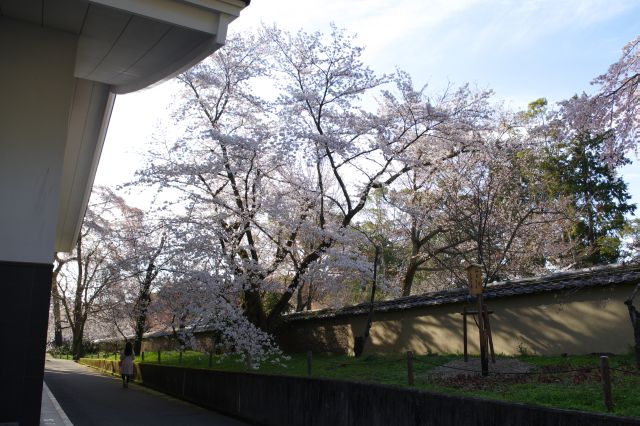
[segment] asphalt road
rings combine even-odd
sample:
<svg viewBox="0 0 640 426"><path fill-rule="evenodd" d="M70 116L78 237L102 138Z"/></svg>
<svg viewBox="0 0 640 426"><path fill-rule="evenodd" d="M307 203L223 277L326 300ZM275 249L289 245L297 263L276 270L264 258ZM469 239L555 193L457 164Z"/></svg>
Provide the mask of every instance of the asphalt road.
<svg viewBox="0 0 640 426"><path fill-rule="evenodd" d="M123 389L119 379L103 375L94 370L71 361L55 359L47 357L45 364L45 382L74 426L111 425L134 425L138 426L149 425L157 426L166 425L185 425L240 426L248 424L151 390L135 384L129 384L129 388Z"/></svg>

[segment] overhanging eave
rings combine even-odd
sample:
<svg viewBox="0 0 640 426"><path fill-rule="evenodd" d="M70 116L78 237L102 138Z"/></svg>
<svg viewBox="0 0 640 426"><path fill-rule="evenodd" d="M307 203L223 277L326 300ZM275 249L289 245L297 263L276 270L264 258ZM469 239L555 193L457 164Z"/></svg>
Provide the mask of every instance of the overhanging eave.
<svg viewBox="0 0 640 426"><path fill-rule="evenodd" d="M60 198L55 244L55 251L68 251L72 250L80 230L91 191L115 98L108 85L80 79L76 79L72 101L61 181Z"/></svg>

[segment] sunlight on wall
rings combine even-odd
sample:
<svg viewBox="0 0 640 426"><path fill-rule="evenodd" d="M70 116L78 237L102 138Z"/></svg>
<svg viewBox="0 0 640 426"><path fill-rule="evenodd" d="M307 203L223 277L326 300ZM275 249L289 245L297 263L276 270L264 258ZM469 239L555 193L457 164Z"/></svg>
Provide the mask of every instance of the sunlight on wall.
<svg viewBox="0 0 640 426"><path fill-rule="evenodd" d="M631 293L632 285L623 285L541 294L517 296L508 298L488 300L488 307L496 313L491 315L491 325L496 354L514 355L526 353L545 355L556 355L564 353L581 354L597 352L626 353L632 343L633 334L624 300ZM418 354L435 353L463 353L462 302L393 312L376 313L364 353L402 353L411 350ZM317 352L353 353L354 336L363 335L366 319L365 315L335 318L292 321L278 336L280 343L285 350L300 352L311 350ZM478 353L478 332L474 320L468 319L468 347L470 353Z"/></svg>

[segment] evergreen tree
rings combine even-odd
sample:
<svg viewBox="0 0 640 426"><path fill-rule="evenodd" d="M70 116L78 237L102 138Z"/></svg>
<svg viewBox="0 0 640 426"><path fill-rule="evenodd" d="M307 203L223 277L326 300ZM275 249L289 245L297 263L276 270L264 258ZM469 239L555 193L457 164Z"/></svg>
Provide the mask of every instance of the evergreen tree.
<svg viewBox="0 0 640 426"><path fill-rule="evenodd" d="M543 165L548 178L551 191L558 195L571 197L574 211L574 224L569 236L575 245L574 261L577 267L616 262L620 256L621 232L625 226L625 214L635 211L635 205L628 203L630 196L625 182L616 174L615 167L605 161L603 153L605 136L581 133L567 141L551 146L548 150L549 155ZM628 159L621 157L615 166L621 166L630 163Z"/></svg>

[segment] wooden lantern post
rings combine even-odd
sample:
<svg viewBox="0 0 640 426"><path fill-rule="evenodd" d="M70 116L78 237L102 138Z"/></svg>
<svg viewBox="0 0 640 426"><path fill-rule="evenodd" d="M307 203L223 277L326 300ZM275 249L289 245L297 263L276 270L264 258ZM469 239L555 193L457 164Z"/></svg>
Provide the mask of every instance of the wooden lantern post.
<svg viewBox="0 0 640 426"><path fill-rule="evenodd" d="M481 358L482 376L488 376L487 338L485 327L483 301L483 295L482 269L481 265L475 264L471 264L466 268L467 274L469 291L471 295L476 296L478 305L478 323L480 343L480 352Z"/></svg>

